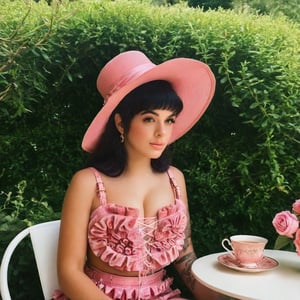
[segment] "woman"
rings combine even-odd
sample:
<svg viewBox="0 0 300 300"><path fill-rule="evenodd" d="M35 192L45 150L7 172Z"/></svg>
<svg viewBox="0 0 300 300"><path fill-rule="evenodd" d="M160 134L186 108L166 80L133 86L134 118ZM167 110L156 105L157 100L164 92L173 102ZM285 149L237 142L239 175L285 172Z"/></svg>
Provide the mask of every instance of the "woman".
<svg viewBox="0 0 300 300"><path fill-rule="evenodd" d="M187 196L184 177L181 172L170 164L167 152L168 146L185 133L198 121L211 101L215 86L215 79L209 68L199 61L183 58L173 59L156 66L140 51L129 51L118 55L105 65L98 77L97 87L104 99L104 105L89 127L83 139L82 148L92 155L87 167L77 172L74 176L67 191L63 205L58 253L58 277L63 294L56 291L55 299L90 300L101 299L182 299L179 290L170 288L173 280L166 275L165 267L173 263L187 286L197 299L218 299L216 295L196 282L191 275L191 264L196 258L191 240Z"/></svg>

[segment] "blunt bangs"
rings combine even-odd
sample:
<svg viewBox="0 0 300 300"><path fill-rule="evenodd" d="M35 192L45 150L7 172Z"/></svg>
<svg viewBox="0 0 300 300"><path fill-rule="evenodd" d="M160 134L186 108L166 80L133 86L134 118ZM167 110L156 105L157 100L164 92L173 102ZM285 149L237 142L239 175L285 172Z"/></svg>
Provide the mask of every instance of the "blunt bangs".
<svg viewBox="0 0 300 300"><path fill-rule="evenodd" d="M129 124L132 118L139 113L148 110L153 110L158 109L169 110L173 112L177 115L181 112L183 108L183 104L181 99L176 93L169 82L162 80L157 80L148 82L138 87L125 96L113 113L120 113L125 127Z"/></svg>

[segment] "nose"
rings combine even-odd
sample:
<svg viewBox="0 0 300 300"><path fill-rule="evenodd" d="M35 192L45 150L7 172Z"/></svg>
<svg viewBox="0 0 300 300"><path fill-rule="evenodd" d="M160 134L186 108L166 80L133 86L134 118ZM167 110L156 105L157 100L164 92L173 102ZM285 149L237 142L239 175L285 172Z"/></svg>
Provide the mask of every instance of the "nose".
<svg viewBox="0 0 300 300"><path fill-rule="evenodd" d="M155 135L157 137L161 137L165 135L166 133L166 125L163 123L158 123L156 128Z"/></svg>

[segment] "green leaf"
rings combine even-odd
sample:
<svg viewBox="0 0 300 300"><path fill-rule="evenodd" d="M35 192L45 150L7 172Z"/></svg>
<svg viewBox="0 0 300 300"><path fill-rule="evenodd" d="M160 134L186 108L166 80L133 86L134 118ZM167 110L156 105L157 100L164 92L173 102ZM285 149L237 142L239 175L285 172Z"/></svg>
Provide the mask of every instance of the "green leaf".
<svg viewBox="0 0 300 300"><path fill-rule="evenodd" d="M274 249L281 249L285 247L291 243L292 243L292 239L285 236L279 235L276 240L275 242Z"/></svg>

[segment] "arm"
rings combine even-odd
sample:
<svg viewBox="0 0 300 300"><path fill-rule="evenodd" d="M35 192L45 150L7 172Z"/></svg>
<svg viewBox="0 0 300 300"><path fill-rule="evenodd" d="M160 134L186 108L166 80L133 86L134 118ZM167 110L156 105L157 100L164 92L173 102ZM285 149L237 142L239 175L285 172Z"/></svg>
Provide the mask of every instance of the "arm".
<svg viewBox="0 0 300 300"><path fill-rule="evenodd" d="M192 293L197 300L219 300L223 299L222 296L211 290L206 287L196 280L191 271L192 264L197 258L195 254L190 236L186 236L184 249L182 250L180 255L174 263L174 265L177 271L181 276L182 280Z"/></svg>
<svg viewBox="0 0 300 300"><path fill-rule="evenodd" d="M226 299L223 296L209 289L196 280L191 271L191 267L193 262L197 259L193 246L191 236L191 232L190 219L188 215L187 228L186 226L185 239L184 246L180 254L180 255L174 263L174 267L180 275L183 281L188 288L192 293L197 300L217 300ZM182 173L178 170L174 168L174 174L176 178L176 181L179 186L181 191L181 195L182 199L186 205L187 210L187 214L188 212L188 206L186 189L184 177Z"/></svg>
<svg viewBox="0 0 300 300"><path fill-rule="evenodd" d="M58 267L58 277L61 289L71 300L94 300L98 299L105 300L109 299L91 280L83 271L86 259L87 239L87 229L91 210L93 205L93 201L96 201L96 187L93 173L88 169L77 172L73 177L65 197L62 211L60 232L58 250L57 269Z"/></svg>

